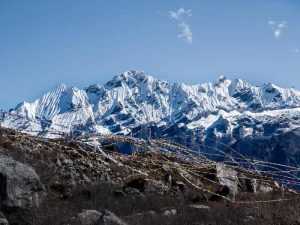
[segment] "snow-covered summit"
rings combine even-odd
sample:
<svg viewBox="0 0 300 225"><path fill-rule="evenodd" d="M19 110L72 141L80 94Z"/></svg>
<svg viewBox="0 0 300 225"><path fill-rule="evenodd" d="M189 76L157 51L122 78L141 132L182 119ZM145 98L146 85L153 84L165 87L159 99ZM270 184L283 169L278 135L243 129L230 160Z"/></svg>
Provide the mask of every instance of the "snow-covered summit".
<svg viewBox="0 0 300 225"><path fill-rule="evenodd" d="M146 74L145 72L131 70L118 75L103 85L95 84L82 89L61 85L33 102L22 102L8 114L4 116L2 125L27 131L33 133L48 133L53 130L58 130L64 132L72 132L79 130L83 132L89 132L120 133L127 134L131 132L137 127L150 123L159 126L170 127L177 124L185 124L190 129L195 129L202 126L208 129L206 121L212 126L215 117L217 118L225 113L234 120L238 116L250 113L256 114L266 111L294 109L300 107L300 92L293 89L285 89L272 84L265 84L261 86L255 86L246 81L238 79L232 81L223 76L214 82L195 85L191 85L162 81Z"/></svg>

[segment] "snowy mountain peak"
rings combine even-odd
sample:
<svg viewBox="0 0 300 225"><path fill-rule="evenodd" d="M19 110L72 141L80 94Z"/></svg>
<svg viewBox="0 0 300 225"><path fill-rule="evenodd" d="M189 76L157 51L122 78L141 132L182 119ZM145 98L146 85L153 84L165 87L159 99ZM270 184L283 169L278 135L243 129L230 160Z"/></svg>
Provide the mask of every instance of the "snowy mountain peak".
<svg viewBox="0 0 300 225"><path fill-rule="evenodd" d="M218 115L225 115L236 116L249 111L255 113L273 110L288 109L300 107L300 92L293 89L284 89L272 84L265 84L261 86L252 85L248 82L240 79L229 80L224 76L220 76L216 82L196 85L190 85L178 83L171 83L153 78L141 71L130 70L114 77L104 85L95 84L83 89L61 85L33 102L23 102L14 109L10 115L4 117L2 124L6 126L24 129L29 131L34 129L43 132L50 129L56 129L70 132L79 129L86 131L95 131L127 134L141 125L153 123L160 127L163 123L167 127L180 124L184 124L194 129L202 125L208 129L208 125L204 125L207 115L215 115L208 118L210 122Z"/></svg>
<svg viewBox="0 0 300 225"><path fill-rule="evenodd" d="M58 85L57 86L55 89L57 92L62 92L66 90L68 88L66 84L62 83Z"/></svg>
<svg viewBox="0 0 300 225"><path fill-rule="evenodd" d="M251 84L241 79L233 79L235 80L231 81L229 88L229 92L231 96L233 96L238 93L249 90L252 87Z"/></svg>
<svg viewBox="0 0 300 225"><path fill-rule="evenodd" d="M117 77L120 77L122 79L127 79L125 80L132 79L141 81L143 80L147 80L149 76L150 77L152 76L146 75L144 71L130 70L128 71L126 71L122 73L122 74Z"/></svg>
<svg viewBox="0 0 300 225"><path fill-rule="evenodd" d="M152 83L158 81L151 76L150 75L146 75L143 71L130 70L123 73L114 77L113 78L113 79L106 83L105 86L107 88L112 88L121 86L122 84L127 86L132 87L139 84L144 83Z"/></svg>
<svg viewBox="0 0 300 225"><path fill-rule="evenodd" d="M216 84L227 83L231 81L227 79L225 75L221 74L218 78L216 82Z"/></svg>

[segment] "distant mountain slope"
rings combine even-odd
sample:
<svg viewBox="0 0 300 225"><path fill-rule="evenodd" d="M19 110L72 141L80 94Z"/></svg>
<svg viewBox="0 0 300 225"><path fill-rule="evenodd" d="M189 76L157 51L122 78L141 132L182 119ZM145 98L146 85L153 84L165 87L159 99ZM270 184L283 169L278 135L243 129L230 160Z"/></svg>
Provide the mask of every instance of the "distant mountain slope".
<svg viewBox="0 0 300 225"><path fill-rule="evenodd" d="M267 147L268 155L264 150L265 146L256 146L261 142L266 143L271 140L280 140L281 136L291 133L299 134L293 130L299 129L300 107L300 92L293 89L285 89L269 83L261 86L256 86L240 79L231 81L222 76L215 82L196 85L189 85L162 81L147 75L143 72L133 71L127 71L115 77L103 85L92 85L82 90L74 87L67 87L62 85L33 102L23 102L4 116L1 126L22 130L29 133L43 135L47 137L55 137L59 135L55 131L70 133L95 133L106 134L110 133L117 134L132 135L146 138L153 137L164 137L172 139L196 149L200 148L210 152L212 147L228 151L232 147L247 154L273 160L296 164L300 162L298 155L298 149L288 152L289 156L294 153L292 160L283 160L276 158L273 154L274 148L280 148L284 146L285 150L290 148L289 143L280 147L275 147L276 142ZM255 146L257 153L254 154L252 146Z"/></svg>

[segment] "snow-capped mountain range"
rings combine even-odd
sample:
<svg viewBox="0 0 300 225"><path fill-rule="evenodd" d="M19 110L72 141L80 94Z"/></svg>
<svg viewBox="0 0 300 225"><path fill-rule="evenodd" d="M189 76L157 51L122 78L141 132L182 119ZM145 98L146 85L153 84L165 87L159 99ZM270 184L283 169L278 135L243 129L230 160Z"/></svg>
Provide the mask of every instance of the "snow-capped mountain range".
<svg viewBox="0 0 300 225"><path fill-rule="evenodd" d="M104 85L92 85L84 89L79 89L75 87L68 87L61 85L54 90L47 93L40 98L33 102L25 102L21 103L3 117L1 126L19 129L34 134L41 133L50 137L52 131L70 132L74 131L85 132L95 132L103 134L111 133L118 134L130 134L135 127L151 123L164 128L176 125L180 127L185 126L191 130L199 128L209 129L218 120L222 118L229 121L231 131L237 120L246 116L260 121L274 118L294 116L300 114L300 91L281 88L273 84L265 84L261 86L255 86L241 79L231 81L222 76L216 82L196 85L189 85L162 81L147 75L143 72L133 71L127 71L115 77ZM244 135L251 135L251 129L244 128ZM298 124L290 124L291 128Z"/></svg>
<svg viewBox="0 0 300 225"><path fill-rule="evenodd" d="M8 112L0 112L0 118L1 126L20 130L35 135L40 135L50 138L59 137L62 133L75 134L90 133L131 135L146 138L166 138L187 145L196 150L213 151L210 149L220 149L227 151L234 149L249 156L286 164L300 165L300 144L297 140L300 136L300 92L294 89L285 89L269 83L261 86L255 86L241 79L229 80L222 76L215 82L196 85L189 85L162 81L137 71L127 71L115 77L104 85L92 85L84 89L62 85L33 102L23 102Z"/></svg>

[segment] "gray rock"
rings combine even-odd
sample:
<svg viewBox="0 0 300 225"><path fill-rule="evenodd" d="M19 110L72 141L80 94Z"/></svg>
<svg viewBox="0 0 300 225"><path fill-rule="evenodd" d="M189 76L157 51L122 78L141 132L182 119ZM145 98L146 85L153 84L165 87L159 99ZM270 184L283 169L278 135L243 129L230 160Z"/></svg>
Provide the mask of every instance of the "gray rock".
<svg viewBox="0 0 300 225"><path fill-rule="evenodd" d="M210 207L206 205L196 204L193 204L189 205L189 208L194 209L202 209L209 210L210 208Z"/></svg>
<svg viewBox="0 0 300 225"><path fill-rule="evenodd" d="M175 216L177 214L177 210L175 209L169 209L165 210L162 214L164 216Z"/></svg>
<svg viewBox="0 0 300 225"><path fill-rule="evenodd" d="M0 213L0 225L9 225L8 221L7 220L3 214L2 213L1 211Z"/></svg>
<svg viewBox="0 0 300 225"><path fill-rule="evenodd" d="M223 185L229 188L231 196L234 198L238 192L238 174L235 170L228 167L222 163L217 163L216 165L217 177L221 185Z"/></svg>
<svg viewBox="0 0 300 225"><path fill-rule="evenodd" d="M220 184L225 186L229 188L230 192L230 196L234 199L237 193L240 192L246 192L257 193L255 192L264 193L271 192L273 189L271 185L272 184L265 183L254 178L250 178L245 175L241 175L235 170L229 167L222 163L218 163L216 164L217 176ZM280 188L280 186L274 182L273 186Z"/></svg>
<svg viewBox="0 0 300 225"><path fill-rule="evenodd" d="M79 220L80 225L97 225L99 221L103 214L95 210L85 210L80 213L79 213L77 217L78 217L78 222Z"/></svg>
<svg viewBox="0 0 300 225"><path fill-rule="evenodd" d="M128 224L123 221L113 213L107 210L106 210L102 212L104 213L103 214L100 220L97 225L126 225Z"/></svg>
<svg viewBox="0 0 300 225"><path fill-rule="evenodd" d="M80 225L126 225L128 224L123 221L113 213L107 210L100 212L96 210L85 210L83 211L77 215L77 218Z"/></svg>
<svg viewBox="0 0 300 225"><path fill-rule="evenodd" d="M271 186L263 182L259 181L258 181L255 179L253 179L252 182L254 193L258 192L263 193L271 192L274 189ZM275 186L275 183L274 184Z"/></svg>
<svg viewBox="0 0 300 225"><path fill-rule="evenodd" d="M0 218L0 225L9 225L9 224L6 218Z"/></svg>
<svg viewBox="0 0 300 225"><path fill-rule="evenodd" d="M5 208L17 208L28 209L32 207L38 207L40 203L42 195L44 194L44 188L40 181L39 177L34 170L34 169L29 166L14 160L13 159L3 155L0 155L0 207Z"/></svg>

